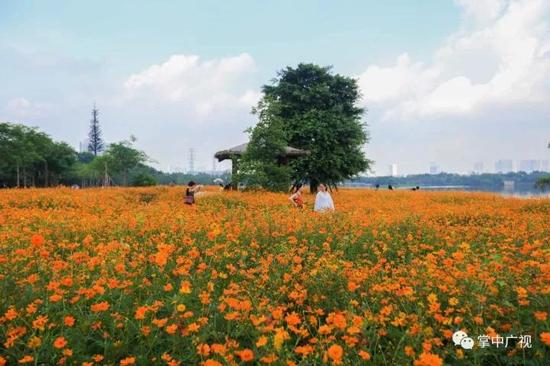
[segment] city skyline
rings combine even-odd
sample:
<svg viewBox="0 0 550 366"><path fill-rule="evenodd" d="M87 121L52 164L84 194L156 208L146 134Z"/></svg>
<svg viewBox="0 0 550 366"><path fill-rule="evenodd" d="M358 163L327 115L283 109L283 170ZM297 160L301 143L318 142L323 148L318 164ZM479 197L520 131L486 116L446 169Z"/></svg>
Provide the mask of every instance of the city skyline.
<svg viewBox="0 0 550 366"><path fill-rule="evenodd" d="M129 1L81 3L26 1L5 1L0 6L0 69L5 70L0 97L0 120L37 126L57 140L67 141L76 148L87 135L90 112L96 101L105 142L114 142L137 136L136 146L148 154L158 169L186 165L189 148L195 149L194 166L209 169L215 151L247 142L246 129L257 121L250 111L260 97L261 86L269 82L281 68L303 62L332 65L335 72L356 78L363 96L360 106L368 110L365 116L371 141L363 148L368 158L375 161L374 174L385 174L390 164L397 163L401 174L425 173L434 160L441 171L468 173L477 162L483 161L486 170L499 160L548 160L550 96L550 39L550 3L542 0L472 0L409 2L350 2L346 6L310 0L297 5L292 1L243 2L231 4L208 1L199 3L168 1L159 4ZM102 18L101 25L87 22L89 18ZM285 27L268 27L285 18ZM220 170L229 169L228 161L218 165ZM425 18L427 12L436 16Z"/></svg>

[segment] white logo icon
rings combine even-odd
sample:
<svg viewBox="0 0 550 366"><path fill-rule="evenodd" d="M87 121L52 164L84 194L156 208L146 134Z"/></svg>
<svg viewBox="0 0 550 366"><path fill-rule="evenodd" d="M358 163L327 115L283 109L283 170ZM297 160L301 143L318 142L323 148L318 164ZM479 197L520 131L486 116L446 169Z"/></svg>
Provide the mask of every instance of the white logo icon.
<svg viewBox="0 0 550 366"><path fill-rule="evenodd" d="M469 336L463 331L459 331L461 330L457 331L452 335L452 339L455 345L457 346L461 344L462 339L466 338Z"/></svg>
<svg viewBox="0 0 550 366"><path fill-rule="evenodd" d="M462 338L460 345L465 349L472 349L474 345L474 341L473 339L469 337Z"/></svg>
<svg viewBox="0 0 550 366"><path fill-rule="evenodd" d="M457 331L452 335L452 339L455 345L456 346L460 345L463 349L472 349L474 345L474 340L467 335L464 331Z"/></svg>

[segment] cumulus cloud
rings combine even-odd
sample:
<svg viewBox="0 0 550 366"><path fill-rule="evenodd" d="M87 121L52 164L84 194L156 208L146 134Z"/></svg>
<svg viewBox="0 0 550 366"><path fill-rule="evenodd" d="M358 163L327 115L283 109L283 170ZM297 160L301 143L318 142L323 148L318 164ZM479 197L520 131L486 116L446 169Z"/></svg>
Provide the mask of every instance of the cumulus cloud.
<svg viewBox="0 0 550 366"><path fill-rule="evenodd" d="M547 81L550 77L550 33L546 20L550 14L550 2L543 0L456 0L463 9L463 23L460 29L449 37L435 53L432 62L426 64L414 61L405 53L398 56L394 65L385 66L371 65L358 78L364 97L364 103L369 106L380 105L386 109L385 118L411 118L472 113L487 105L519 103L540 103L550 98L550 89Z"/></svg>
<svg viewBox="0 0 550 366"><path fill-rule="evenodd" d="M37 102L33 102L23 97L18 97L9 100L6 104L4 110L5 115L4 119L12 121L26 120L38 117L44 113L45 111L49 109L49 104L45 103Z"/></svg>
<svg viewBox="0 0 550 366"><path fill-rule="evenodd" d="M207 115L222 108L249 107L258 100L256 92L246 88L246 82L255 71L255 61L248 53L239 54L241 55L202 61L198 55L174 55L162 63L152 65L140 72L129 76L124 84L124 100L144 100L156 103L182 103L193 106L196 113L200 115Z"/></svg>

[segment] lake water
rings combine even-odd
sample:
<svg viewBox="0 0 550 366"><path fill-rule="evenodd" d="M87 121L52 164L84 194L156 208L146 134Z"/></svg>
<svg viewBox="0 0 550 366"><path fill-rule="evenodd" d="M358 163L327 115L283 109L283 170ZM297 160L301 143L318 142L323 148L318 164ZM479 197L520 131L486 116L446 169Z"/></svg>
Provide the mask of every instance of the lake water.
<svg viewBox="0 0 550 366"><path fill-rule="evenodd" d="M426 191L457 191L480 192L487 192L500 194L500 195L509 197L528 198L550 198L550 190L543 191L532 189L525 190L513 189L506 189L498 190L474 188L475 187L456 185L449 185L445 186L421 186L420 189ZM345 184L342 187L362 189L374 189L374 187L369 185ZM409 190L414 187L394 187L395 190ZM387 186L381 186L380 190L387 190Z"/></svg>

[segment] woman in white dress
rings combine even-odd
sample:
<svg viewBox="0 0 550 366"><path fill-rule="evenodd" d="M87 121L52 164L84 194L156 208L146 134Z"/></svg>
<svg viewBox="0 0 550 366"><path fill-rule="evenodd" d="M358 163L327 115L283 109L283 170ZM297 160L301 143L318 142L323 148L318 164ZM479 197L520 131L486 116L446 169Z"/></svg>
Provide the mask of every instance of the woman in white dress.
<svg viewBox="0 0 550 366"><path fill-rule="evenodd" d="M315 200L314 211L316 212L331 211L335 210L333 201L331 196L327 189L326 185L321 183L318 188L318 192Z"/></svg>

